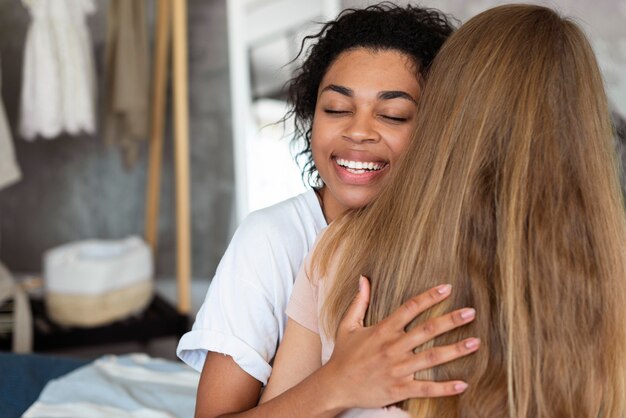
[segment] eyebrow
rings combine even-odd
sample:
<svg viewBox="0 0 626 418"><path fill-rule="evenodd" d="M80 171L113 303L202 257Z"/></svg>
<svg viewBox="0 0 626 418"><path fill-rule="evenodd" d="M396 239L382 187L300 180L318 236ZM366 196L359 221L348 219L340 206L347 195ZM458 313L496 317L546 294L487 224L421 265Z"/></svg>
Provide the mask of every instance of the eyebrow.
<svg viewBox="0 0 626 418"><path fill-rule="evenodd" d="M377 98L381 100L389 100L399 98L408 100L416 104L416 100L412 96L406 92L398 90L391 90L389 91L382 91L377 94ZM330 84L321 90L320 94L326 91L333 91L343 95L351 98L354 97L354 91L348 87L332 84Z"/></svg>

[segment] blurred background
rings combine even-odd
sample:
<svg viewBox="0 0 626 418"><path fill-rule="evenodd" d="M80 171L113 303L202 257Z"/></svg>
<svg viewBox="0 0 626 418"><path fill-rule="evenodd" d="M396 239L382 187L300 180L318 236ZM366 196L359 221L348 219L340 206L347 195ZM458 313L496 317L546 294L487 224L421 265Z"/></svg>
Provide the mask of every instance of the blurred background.
<svg viewBox="0 0 626 418"><path fill-rule="evenodd" d="M378 2L355 0L189 0L187 14L190 145L190 190L192 285L192 316L199 306L217 265L237 225L247 213L295 195L306 188L293 157L289 124L276 124L286 111L284 85L300 61L294 61L304 36L320 29L320 23L334 17L344 8L361 8ZM97 128L94 133L60 134L53 137L26 141L19 129L20 105L24 74L24 53L27 32L32 18L21 0L0 0L0 46L2 98L15 150L15 158L22 174L21 180L0 191L0 260L17 276L40 275L42 270L42 258L45 251L65 243L88 239L117 239L144 234L146 185L149 140L140 141L134 165L126 165L118 146L105 144L101 119L108 92L105 80L105 54L107 38L107 0L95 0L95 10L86 17L96 77ZM626 0L560 0L541 2L573 17L589 35L603 72L612 107L617 114L626 115ZM176 249L172 136L172 118L168 116L164 131L165 138L159 223L159 245L154 255L156 287L171 301L175 302ZM437 8L462 21L494 5L511 2L488 0L431 0L418 2L394 1L399 5L414 4ZM156 1L145 0L145 27L149 46L154 42ZM172 357L175 340L170 339L157 355ZM171 114L171 99L166 113Z"/></svg>

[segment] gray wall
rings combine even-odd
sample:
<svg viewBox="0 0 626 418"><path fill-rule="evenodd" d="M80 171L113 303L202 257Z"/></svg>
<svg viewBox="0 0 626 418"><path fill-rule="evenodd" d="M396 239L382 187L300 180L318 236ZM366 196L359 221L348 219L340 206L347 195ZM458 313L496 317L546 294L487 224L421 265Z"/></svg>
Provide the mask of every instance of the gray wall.
<svg viewBox="0 0 626 418"><path fill-rule="evenodd" d="M0 259L12 270L18 272L40 272L42 254L46 249L66 242L90 238L121 238L131 234L143 235L147 153L147 145L143 148L140 160L130 172L124 168L119 151L104 145L100 135L74 137L64 136L51 140L24 141L16 132L20 93L23 50L30 17L19 0L0 0L0 53L2 61L2 99L13 129L17 158L23 174L22 181L0 192ZM211 277L229 239L234 194L232 134L230 117L226 0L188 0L189 40L190 114L193 276ZM161 194L160 238L157 256L157 276L172 276L175 271L175 255L174 192L172 171L171 126L167 126ZM95 53L98 78L101 84L107 0L98 0L98 13L90 17L89 24ZM151 38L154 18L154 1L147 2ZM99 94L101 103L105 92L100 88Z"/></svg>

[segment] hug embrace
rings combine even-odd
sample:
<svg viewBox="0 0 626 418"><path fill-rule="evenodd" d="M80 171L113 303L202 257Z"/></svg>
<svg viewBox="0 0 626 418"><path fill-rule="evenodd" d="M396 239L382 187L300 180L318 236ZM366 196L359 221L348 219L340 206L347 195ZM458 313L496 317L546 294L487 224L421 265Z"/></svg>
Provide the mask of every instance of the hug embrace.
<svg viewBox="0 0 626 418"><path fill-rule="evenodd" d="M454 31L449 19L438 11L385 4L343 13L317 34L289 88L297 135L304 140L312 191L250 215L238 230L223 259L192 330L181 339L177 352L184 361L202 371L196 406L196 416L491 417L626 417L626 221L611 120L602 78L588 40L577 25L548 8L534 5L504 5L482 12Z"/></svg>

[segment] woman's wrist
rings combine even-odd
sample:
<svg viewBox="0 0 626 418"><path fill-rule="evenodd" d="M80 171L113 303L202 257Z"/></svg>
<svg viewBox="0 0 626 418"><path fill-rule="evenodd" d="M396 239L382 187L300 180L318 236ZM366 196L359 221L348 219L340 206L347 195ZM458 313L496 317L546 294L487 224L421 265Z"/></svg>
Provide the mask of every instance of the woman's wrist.
<svg viewBox="0 0 626 418"><path fill-rule="evenodd" d="M328 416L334 416L350 408L359 406L354 404L350 390L352 385L347 384L344 380L345 372L336 368L335 362L329 361L309 377L313 380L312 384L316 386L315 390L318 394L318 400L323 403L319 406L326 412L333 415Z"/></svg>

